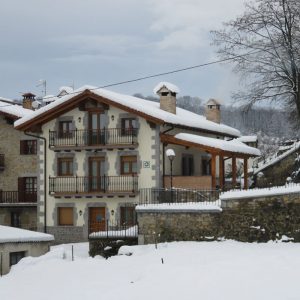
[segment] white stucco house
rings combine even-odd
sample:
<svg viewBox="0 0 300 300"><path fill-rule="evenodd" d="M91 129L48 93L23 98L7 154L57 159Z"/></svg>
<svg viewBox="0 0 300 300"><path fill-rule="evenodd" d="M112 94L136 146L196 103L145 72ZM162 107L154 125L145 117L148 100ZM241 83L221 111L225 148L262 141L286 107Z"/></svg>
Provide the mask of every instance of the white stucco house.
<svg viewBox="0 0 300 300"><path fill-rule="evenodd" d="M23 258L28 256L32 256L34 257L42 255L49 251L50 244L53 242L54 238L52 235L27 230L13 227L0 225L0 276L7 274L12 266L16 264Z"/></svg>
<svg viewBox="0 0 300 300"><path fill-rule="evenodd" d="M41 229L46 228L48 232L54 234L57 242L78 241L86 239L89 233L107 228L107 222L118 222L130 224L134 222L134 204L140 200L141 190L145 189L170 187L170 162L165 153L167 149L173 148L176 156L173 162L173 188L213 189L224 186L224 158L230 158L234 162L238 159L244 159L246 169L248 157L259 155L259 151L237 140L240 135L238 130L220 123L220 102L210 101L204 117L176 106L176 97L180 89L169 83L163 82L155 87L154 91L161 98L159 103L89 86L85 86L52 100L50 104L15 122L15 128L36 135L39 139L39 149L40 174L38 181L38 222ZM233 182L237 179L233 175Z"/></svg>

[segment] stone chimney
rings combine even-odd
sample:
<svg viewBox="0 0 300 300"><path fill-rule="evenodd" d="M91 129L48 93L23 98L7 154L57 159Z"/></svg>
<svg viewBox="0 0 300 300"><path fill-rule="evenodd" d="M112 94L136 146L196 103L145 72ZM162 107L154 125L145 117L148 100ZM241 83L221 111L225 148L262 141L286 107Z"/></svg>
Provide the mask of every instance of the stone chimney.
<svg viewBox="0 0 300 300"><path fill-rule="evenodd" d="M179 91L179 89L174 85L170 83L164 82L160 82L154 89L154 93L158 94L160 98L160 109L161 109L170 113L176 114L176 95Z"/></svg>
<svg viewBox="0 0 300 300"><path fill-rule="evenodd" d="M29 92L30 93L25 93L21 96L23 96L23 108L29 109L33 110L32 104L35 100L35 95Z"/></svg>
<svg viewBox="0 0 300 300"><path fill-rule="evenodd" d="M205 115L207 120L214 122L219 124L220 122L220 117L221 119L220 112L220 107L221 105L219 101L215 99L209 99L207 103L206 102Z"/></svg>

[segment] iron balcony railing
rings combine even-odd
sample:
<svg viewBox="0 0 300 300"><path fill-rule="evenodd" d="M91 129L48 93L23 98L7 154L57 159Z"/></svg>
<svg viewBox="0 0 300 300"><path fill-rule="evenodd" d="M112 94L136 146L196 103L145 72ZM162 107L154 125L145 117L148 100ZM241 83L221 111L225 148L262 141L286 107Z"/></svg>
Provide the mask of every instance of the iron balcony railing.
<svg viewBox="0 0 300 300"><path fill-rule="evenodd" d="M192 189L175 189L177 188L169 189L145 188L144 189L140 189L139 194L140 195L139 204L143 205L150 204L175 203L200 202L204 204L206 203L209 204L218 200L221 191L219 190Z"/></svg>
<svg viewBox="0 0 300 300"><path fill-rule="evenodd" d="M138 189L138 177L135 175L129 176L101 176L97 177L89 176L76 176L68 177L70 176L56 177L49 177L49 190L50 194L85 194L108 193L136 193Z"/></svg>
<svg viewBox="0 0 300 300"><path fill-rule="evenodd" d="M115 128L110 129L88 130L76 130L78 129L67 131L49 131L49 146L53 147L74 146L72 147L106 145L110 146L117 145L132 145L137 144L137 129Z"/></svg>
<svg viewBox="0 0 300 300"><path fill-rule="evenodd" d="M35 191L0 191L0 203L3 204L25 203L36 203L37 201L37 192Z"/></svg>
<svg viewBox="0 0 300 300"><path fill-rule="evenodd" d="M136 220L132 220L131 222L125 222L109 220L104 220L96 222L98 221L93 222L89 221L89 237L92 238L118 238L122 239L131 238L137 238L138 234L138 228Z"/></svg>
<svg viewBox="0 0 300 300"><path fill-rule="evenodd" d="M5 164L4 165L5 159L5 155L4 154L0 154L0 171L3 170L4 170Z"/></svg>

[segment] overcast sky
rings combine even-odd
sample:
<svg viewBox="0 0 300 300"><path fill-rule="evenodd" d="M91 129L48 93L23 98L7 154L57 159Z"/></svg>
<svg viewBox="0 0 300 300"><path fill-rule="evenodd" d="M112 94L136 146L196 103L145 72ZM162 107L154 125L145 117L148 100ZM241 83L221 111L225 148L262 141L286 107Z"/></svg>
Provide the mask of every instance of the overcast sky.
<svg viewBox="0 0 300 300"><path fill-rule="evenodd" d="M75 89L85 84L99 86L203 63L216 59L215 49L211 44L210 30L222 27L222 22L233 18L243 11L243 0L95 0L1 0L0 17L0 96L19 99L22 92L32 91L41 96L42 89L36 86L39 79L47 79L48 94L57 94L59 86L75 84ZM161 81L168 81L178 85L182 95L198 96L204 99L212 97L222 99L227 102L230 100L230 91L237 87L238 81L228 65L216 65L111 88L110 89L127 94L140 93L151 96L154 85Z"/></svg>

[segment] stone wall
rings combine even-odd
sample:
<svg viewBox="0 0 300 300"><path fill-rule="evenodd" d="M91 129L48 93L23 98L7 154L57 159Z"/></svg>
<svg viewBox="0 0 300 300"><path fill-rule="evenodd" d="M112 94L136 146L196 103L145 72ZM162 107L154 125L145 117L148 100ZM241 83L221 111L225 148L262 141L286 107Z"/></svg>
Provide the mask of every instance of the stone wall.
<svg viewBox="0 0 300 300"><path fill-rule="evenodd" d="M278 196L257 198L226 200L222 201L223 212L210 212L206 213L202 211L192 212L186 212L174 211L170 212L162 211L138 211L139 235L139 244L172 241L204 241L226 239L232 239L245 242L265 242L272 240L281 239L284 235L292 239L296 242L300 242L300 194L291 194Z"/></svg>
<svg viewBox="0 0 300 300"><path fill-rule="evenodd" d="M293 169L294 171L295 159L299 151L295 151L278 162L273 165L270 166L263 170L262 169L263 177L257 176L256 185L258 187L279 186L284 185L286 182L287 177L291 177L292 173Z"/></svg>
<svg viewBox="0 0 300 300"><path fill-rule="evenodd" d="M69 243L86 242L87 238L84 237L83 228L82 226L48 226L47 229L47 233L54 235L55 240L54 243L56 244Z"/></svg>

